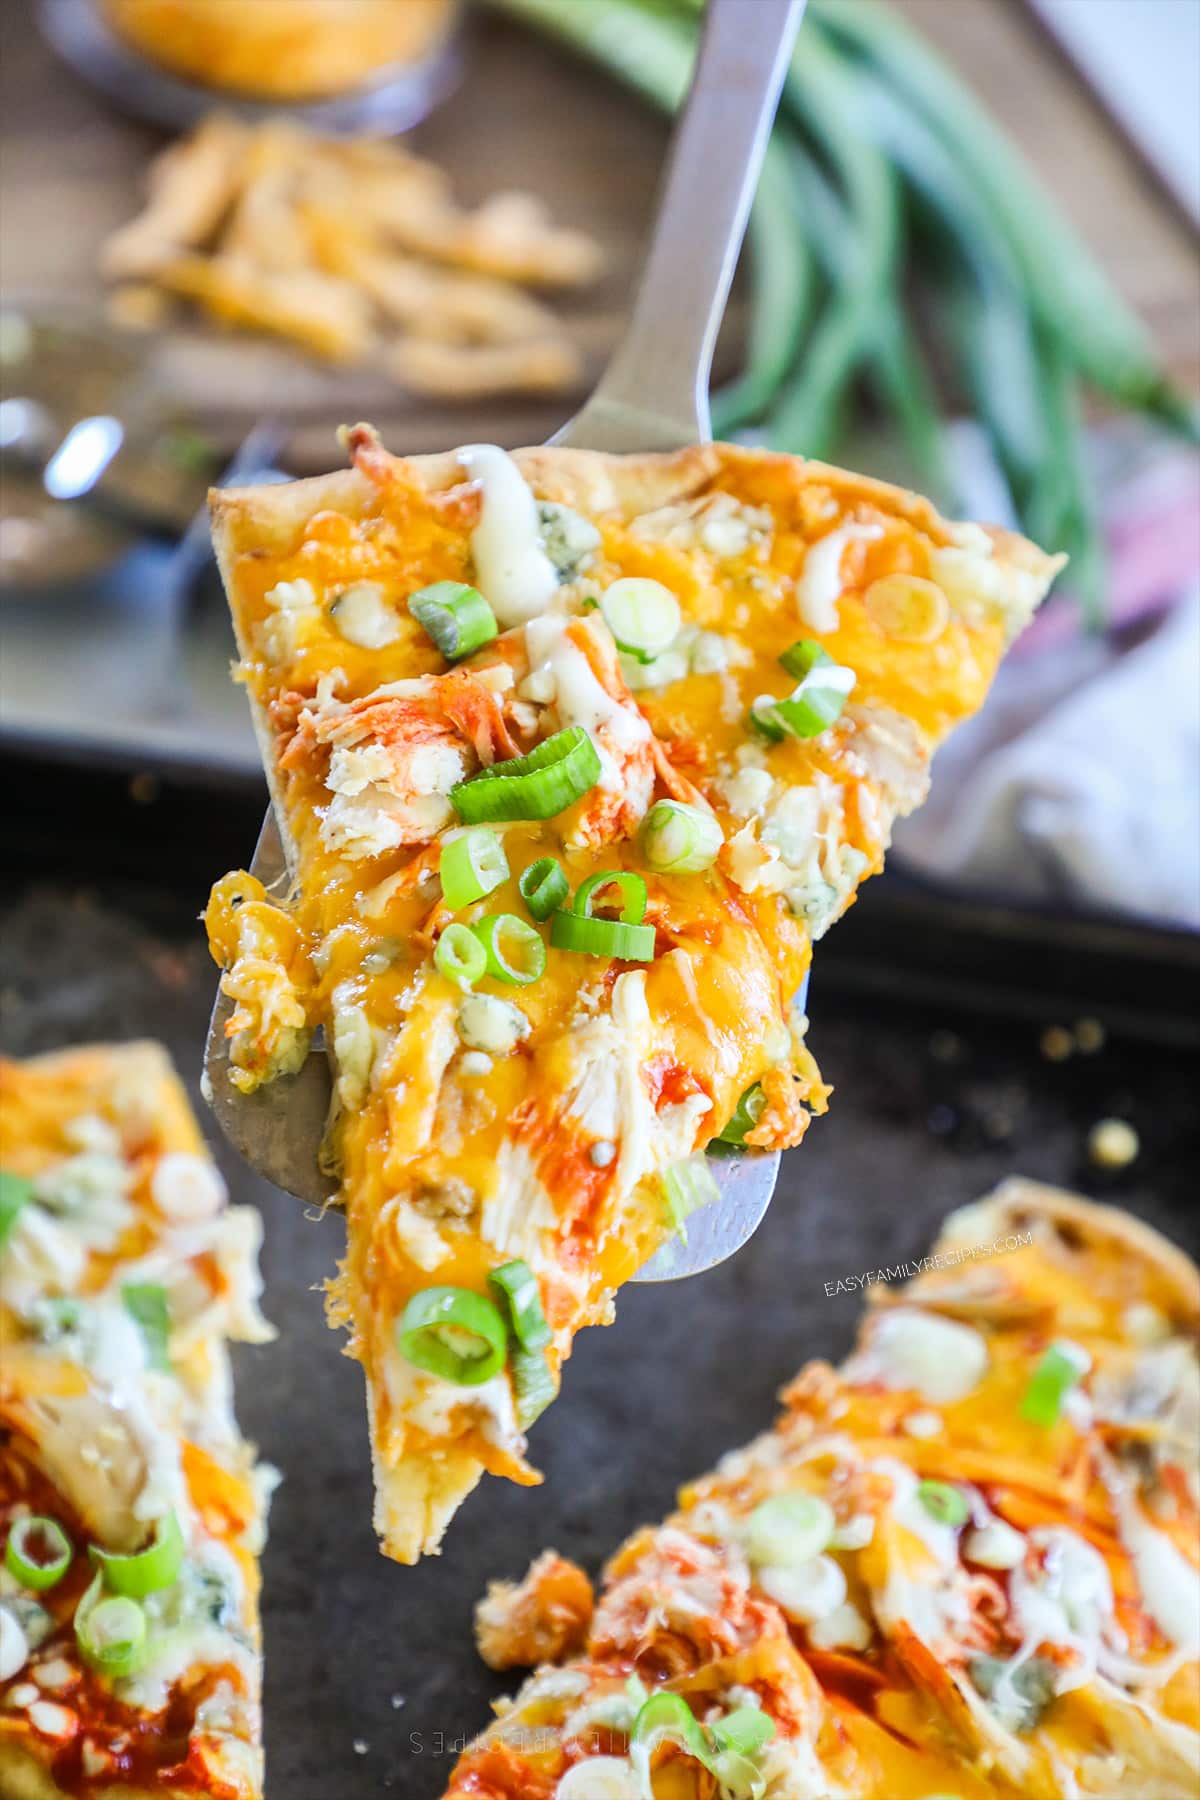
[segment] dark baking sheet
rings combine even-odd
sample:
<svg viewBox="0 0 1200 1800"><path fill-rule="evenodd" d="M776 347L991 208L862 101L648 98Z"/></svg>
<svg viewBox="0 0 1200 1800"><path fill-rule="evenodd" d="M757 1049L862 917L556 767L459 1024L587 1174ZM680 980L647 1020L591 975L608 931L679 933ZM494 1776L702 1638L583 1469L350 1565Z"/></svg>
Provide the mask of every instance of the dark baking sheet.
<svg viewBox="0 0 1200 1800"><path fill-rule="evenodd" d="M818 951L811 1000L813 1048L837 1091L831 1112L785 1160L777 1198L758 1236L729 1265L678 1287L627 1289L614 1328L583 1334L567 1371L563 1400L534 1431L533 1452L547 1483L529 1491L486 1479L452 1527L443 1556L411 1571L381 1561L374 1546L360 1376L323 1325L318 1287L339 1254L339 1222L311 1223L300 1206L254 1180L216 1145L236 1196L259 1205L266 1219L266 1308L281 1332L276 1345L237 1357L239 1411L246 1430L284 1471L265 1561L268 1789L274 1800L352 1800L388 1791L419 1799L441 1793L457 1747L487 1720L489 1700L510 1685L490 1676L473 1654L470 1610L490 1577L517 1574L547 1544L596 1568L629 1529L669 1508L677 1484L772 1420L774 1391L808 1356L844 1353L860 1309L855 1298L826 1295L826 1284L918 1253L944 1213L1015 1170L1116 1201L1195 1248L1198 945L1187 937L954 904L884 878ZM3 1048L21 1055L88 1038L157 1035L170 1047L194 1092L214 975L195 920L211 877L250 853L262 798L256 783L217 791L96 770L10 760L0 935ZM1129 1170L1104 1175L1086 1163L1088 1128L1113 1113L1135 1124L1143 1148ZM1103 1050L1051 1063L1039 1049L1043 1031L1084 1014L1110 1026Z"/></svg>

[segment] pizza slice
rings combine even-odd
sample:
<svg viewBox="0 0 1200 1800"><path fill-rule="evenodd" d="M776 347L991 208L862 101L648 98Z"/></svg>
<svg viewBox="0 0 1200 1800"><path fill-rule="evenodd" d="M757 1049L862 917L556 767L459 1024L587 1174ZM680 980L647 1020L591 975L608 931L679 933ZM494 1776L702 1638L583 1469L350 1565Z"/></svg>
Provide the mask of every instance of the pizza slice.
<svg viewBox="0 0 1200 1800"><path fill-rule="evenodd" d="M367 1373L379 1537L400 1561L436 1549L448 1519L485 1470L532 1483L524 1432L553 1394L575 1330L611 1318L614 1293L713 1189L702 1151L715 1138L774 1149L796 1144L826 1097L795 1002L816 940L881 864L893 820L921 801L937 741L980 704L1005 647L1039 602L1058 564L1007 533L945 523L924 500L822 465L718 444L629 458L549 448L508 453L488 445L415 460L390 457L367 426L348 433L352 467L326 478L214 495L214 535L294 890L280 898L238 873L217 884L206 921L231 998L230 1075L245 1090L298 1068L319 1025L333 1054L337 1092L326 1145L348 1222L348 1254L328 1307Z"/></svg>
<svg viewBox="0 0 1200 1800"><path fill-rule="evenodd" d="M233 1417L227 1340L262 1342L272 1335L258 1309L260 1217L250 1208L230 1207L169 1060L156 1044L76 1048L25 1062L0 1061L0 1537L0 1791L14 1800L94 1800L205 1793L226 1800L255 1800L262 1792L257 1562L274 1471L256 1462Z"/></svg>
<svg viewBox="0 0 1200 1800"><path fill-rule="evenodd" d="M485 1800L826 1800L898 1800L953 1793L960 1800L1190 1800L1200 1759L1200 1549L1196 1472L1200 1462L1200 1275L1183 1253L1126 1214L1028 1181L1014 1180L948 1219L925 1274L898 1291L879 1285L857 1349L840 1371L818 1361L791 1383L777 1427L682 1492L680 1510L663 1527L637 1532L608 1564L597 1600L582 1570L549 1553L518 1584L494 1583L476 1615L480 1651L493 1666L543 1665L457 1765L447 1793Z"/></svg>

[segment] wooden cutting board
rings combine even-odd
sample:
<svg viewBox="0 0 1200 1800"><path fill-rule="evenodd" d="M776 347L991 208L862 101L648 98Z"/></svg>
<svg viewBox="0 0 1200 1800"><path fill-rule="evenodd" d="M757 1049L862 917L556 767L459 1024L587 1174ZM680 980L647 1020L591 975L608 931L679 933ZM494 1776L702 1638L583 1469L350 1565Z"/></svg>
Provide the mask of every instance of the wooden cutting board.
<svg viewBox="0 0 1200 1800"><path fill-rule="evenodd" d="M648 224L666 135L666 123L619 87L528 34L493 18L475 17L470 24L464 81L443 107L411 136L414 147L451 169L462 198L474 202L503 187L528 187L546 198L558 217L594 232L610 255L608 273L592 292L563 302L595 374L617 335ZM1195 260L1188 232L1047 40L1014 0L905 0L907 10L969 78L1030 154L1121 287L1145 315L1181 378L1200 386ZM108 232L136 211L144 168L164 135L124 116L57 62L33 23L32 0L5 0L0 81L6 139L0 165L0 264L6 293L99 308L105 297L96 273L97 251ZM573 401L507 400L449 406L410 396L369 368L329 368L270 340L228 334L205 322L183 322L146 339L146 354L184 406L225 445L234 443L266 413L284 417L294 431L289 458L298 467L329 465L335 425L364 416L380 425L393 449L432 449L482 438L512 443L541 441L573 410ZM717 367L736 365L740 307L734 302Z"/></svg>

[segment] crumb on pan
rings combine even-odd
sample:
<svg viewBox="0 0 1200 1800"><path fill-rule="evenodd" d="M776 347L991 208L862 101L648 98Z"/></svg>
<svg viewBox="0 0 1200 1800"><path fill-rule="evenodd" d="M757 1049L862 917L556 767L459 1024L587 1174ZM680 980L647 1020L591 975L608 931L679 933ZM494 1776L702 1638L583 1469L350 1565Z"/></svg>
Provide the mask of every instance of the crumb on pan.
<svg viewBox="0 0 1200 1800"><path fill-rule="evenodd" d="M1070 1031L1063 1027L1055 1025L1045 1029L1040 1040L1041 1055L1048 1061L1059 1062L1067 1060L1075 1050L1075 1041Z"/></svg>
<svg viewBox="0 0 1200 1800"><path fill-rule="evenodd" d="M1107 1118L1096 1123L1088 1134L1088 1153L1090 1161L1098 1168L1118 1170L1129 1166L1140 1153L1140 1142L1137 1132L1128 1122L1113 1118Z"/></svg>

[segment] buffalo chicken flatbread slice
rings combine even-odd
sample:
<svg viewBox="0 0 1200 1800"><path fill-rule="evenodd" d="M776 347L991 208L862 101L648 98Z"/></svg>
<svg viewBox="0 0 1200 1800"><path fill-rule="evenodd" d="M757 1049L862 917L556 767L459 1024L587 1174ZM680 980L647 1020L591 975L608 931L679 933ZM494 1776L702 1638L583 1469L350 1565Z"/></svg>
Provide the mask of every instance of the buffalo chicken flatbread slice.
<svg viewBox="0 0 1200 1800"><path fill-rule="evenodd" d="M1057 565L1020 538L946 522L915 496L820 465L716 444L642 458L480 446L432 458L395 459L361 426L348 435L354 467L326 478L214 496L215 538L295 890L270 898L241 873L217 885L208 914L209 936L231 998L230 1075L245 1090L298 1067L319 1024L336 1062L336 1097L327 1146L348 1220L348 1254L329 1306L366 1371L376 1480L376 1522L385 1550L404 1561L436 1548L447 1520L486 1469L530 1483L524 1430L554 1391L575 1330L611 1318L613 1294L712 1188L701 1150L719 1133L767 1149L795 1145L826 1098L795 1003L816 940L881 864L893 820L921 801L935 744L981 703L1004 648L1039 601Z"/></svg>
<svg viewBox="0 0 1200 1800"><path fill-rule="evenodd" d="M211 1795L216 1800L256 1800L262 1793L257 1563L272 1472L259 1466L232 1417L227 1339L259 1342L271 1335L257 1307L259 1217L249 1208L230 1207L166 1055L152 1043L70 1050L23 1063L0 1061L0 1685L0 1790L8 1800L141 1800L141 1796Z"/></svg>
<svg viewBox="0 0 1200 1800"><path fill-rule="evenodd" d="M576 1565L547 1552L519 1584L494 1582L477 1615L480 1650L494 1667L541 1664L520 1695L459 1761L448 1794L482 1800L886 1800L1115 1800L1192 1800L1200 1761L1200 1542L1196 1483L1200 1456L1200 1277L1185 1255L1127 1215L1027 1181L1015 1180L948 1219L928 1272L902 1290L878 1288L856 1351L841 1369L813 1363L789 1387L778 1426L682 1493L680 1510L664 1527L638 1532L609 1563L598 1600Z"/></svg>

